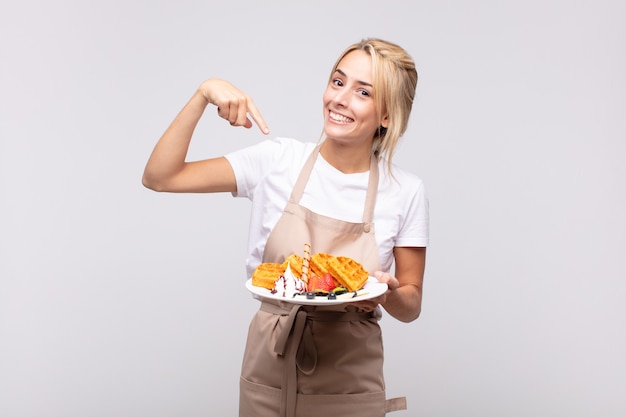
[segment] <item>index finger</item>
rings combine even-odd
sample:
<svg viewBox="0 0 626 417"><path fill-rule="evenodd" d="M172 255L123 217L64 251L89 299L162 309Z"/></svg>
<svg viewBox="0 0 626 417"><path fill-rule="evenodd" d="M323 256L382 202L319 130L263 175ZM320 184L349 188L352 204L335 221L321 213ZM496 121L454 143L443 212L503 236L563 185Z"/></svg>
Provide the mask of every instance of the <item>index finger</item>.
<svg viewBox="0 0 626 417"><path fill-rule="evenodd" d="M267 124L261 115L259 111L252 100L250 99L248 106L248 112L261 131L265 134L269 134L269 128Z"/></svg>

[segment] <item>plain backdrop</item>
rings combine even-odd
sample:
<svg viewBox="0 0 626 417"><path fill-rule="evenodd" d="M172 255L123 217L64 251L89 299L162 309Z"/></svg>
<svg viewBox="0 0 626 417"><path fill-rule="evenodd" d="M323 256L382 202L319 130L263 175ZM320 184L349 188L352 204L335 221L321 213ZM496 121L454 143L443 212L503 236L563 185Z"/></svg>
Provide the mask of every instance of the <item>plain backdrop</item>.
<svg viewBox="0 0 626 417"><path fill-rule="evenodd" d="M363 0L271 1L2 1L0 8L0 417L162 417L236 416L239 370L248 322L258 305L243 286L249 202L226 195L162 195L141 187L143 167L156 140L206 77L226 78L253 97L274 134L316 142L322 129L322 95L330 68L344 47L365 37L380 37L401 44L415 58L420 78L413 116L394 161L423 178L430 194L431 232L421 318L408 325L383 317L388 396L408 396L409 411L393 414L419 417L626 416L626 189L626 24L626 3L620 0L435 1ZM217 156L264 139L257 129L232 128L209 107L196 132L189 159Z"/></svg>

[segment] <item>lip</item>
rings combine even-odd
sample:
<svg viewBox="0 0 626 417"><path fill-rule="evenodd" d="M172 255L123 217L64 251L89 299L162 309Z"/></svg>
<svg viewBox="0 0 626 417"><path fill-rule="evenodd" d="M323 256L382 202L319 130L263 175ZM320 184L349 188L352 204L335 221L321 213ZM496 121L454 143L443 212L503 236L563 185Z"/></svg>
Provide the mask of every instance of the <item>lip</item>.
<svg viewBox="0 0 626 417"><path fill-rule="evenodd" d="M338 124L345 125L354 122L354 119L343 114L329 109L328 112L328 120L331 122ZM338 119L332 117L332 115L340 116L339 117L344 120L336 120Z"/></svg>

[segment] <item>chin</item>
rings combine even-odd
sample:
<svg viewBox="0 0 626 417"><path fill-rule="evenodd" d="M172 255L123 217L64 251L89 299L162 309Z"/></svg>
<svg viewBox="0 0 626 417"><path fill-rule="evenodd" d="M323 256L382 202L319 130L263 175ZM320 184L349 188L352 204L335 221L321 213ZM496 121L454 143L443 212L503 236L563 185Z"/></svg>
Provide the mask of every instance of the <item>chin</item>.
<svg viewBox="0 0 626 417"><path fill-rule="evenodd" d="M345 139L346 140L348 139L349 133L347 130L349 128L346 126L339 126L331 124L324 126L324 132L327 137L332 138L339 140Z"/></svg>

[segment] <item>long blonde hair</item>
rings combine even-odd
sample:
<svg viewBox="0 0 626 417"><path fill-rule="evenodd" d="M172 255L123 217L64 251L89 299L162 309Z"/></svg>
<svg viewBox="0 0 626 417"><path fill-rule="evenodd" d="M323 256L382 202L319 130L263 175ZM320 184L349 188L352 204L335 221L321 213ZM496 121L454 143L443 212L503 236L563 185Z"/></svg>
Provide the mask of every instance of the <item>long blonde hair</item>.
<svg viewBox="0 0 626 417"><path fill-rule="evenodd" d="M385 158L391 168L391 160L396 146L400 138L406 131L414 99L418 77L414 61L404 49L393 43L378 38L366 38L359 42L349 46L338 58L332 69L329 83L341 60L349 53L356 50L364 51L370 55L372 62L372 80L379 119L385 109L388 116L388 128L380 127L374 137L372 152L380 158Z"/></svg>

